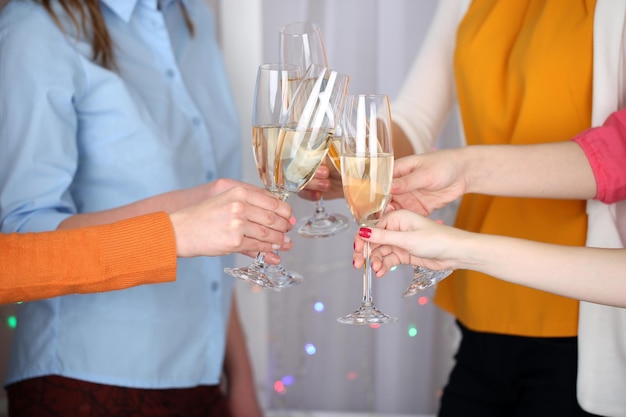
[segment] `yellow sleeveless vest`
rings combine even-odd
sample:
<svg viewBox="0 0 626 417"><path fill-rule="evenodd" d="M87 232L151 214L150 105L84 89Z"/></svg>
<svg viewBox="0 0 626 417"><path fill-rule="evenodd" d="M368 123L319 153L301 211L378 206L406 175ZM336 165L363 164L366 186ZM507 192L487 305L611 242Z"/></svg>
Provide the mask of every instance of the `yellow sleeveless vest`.
<svg viewBox="0 0 626 417"><path fill-rule="evenodd" d="M455 75L462 120L467 144L526 144L567 140L577 133L590 127L591 119L593 14L596 0L474 0L458 29L455 59ZM435 297L436 304L454 315L465 325L475 331L527 336L556 337L577 335L578 301L508 283L474 271L458 271L438 285ZM585 201L577 201L506 198L467 194L461 201L456 227L476 232L503 235L565 245L584 245L586 229Z"/></svg>

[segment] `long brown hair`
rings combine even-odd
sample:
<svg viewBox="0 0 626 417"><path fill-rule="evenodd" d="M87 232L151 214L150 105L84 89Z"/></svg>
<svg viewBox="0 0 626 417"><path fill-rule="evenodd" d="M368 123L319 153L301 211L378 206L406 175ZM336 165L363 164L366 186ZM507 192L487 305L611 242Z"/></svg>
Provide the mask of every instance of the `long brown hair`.
<svg viewBox="0 0 626 417"><path fill-rule="evenodd" d="M75 27L78 34L84 33L87 36L91 36L91 41L94 61L107 68L112 69L116 67L115 63L113 43L105 23L100 9L99 0L58 0L64 10L70 18ZM64 30L58 17L54 12L51 5L52 0L35 0L42 4L54 20L61 30ZM194 34L194 27L187 10L181 1L181 8L186 24L192 37Z"/></svg>

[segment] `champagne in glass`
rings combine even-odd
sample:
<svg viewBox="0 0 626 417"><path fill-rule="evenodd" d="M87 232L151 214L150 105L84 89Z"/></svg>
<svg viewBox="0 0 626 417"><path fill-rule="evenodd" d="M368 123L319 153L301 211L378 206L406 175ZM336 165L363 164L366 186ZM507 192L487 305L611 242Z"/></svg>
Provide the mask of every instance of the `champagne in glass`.
<svg viewBox="0 0 626 417"><path fill-rule="evenodd" d="M279 52L281 62L293 64L299 66L303 74L312 63L327 67L328 63L321 31L317 23L307 22L295 22L282 27L279 32ZM348 228L348 220L345 216L338 214L329 214L323 204L323 197L315 203L315 211L313 215L302 220L297 226L297 233L303 237L320 238L334 235Z"/></svg>
<svg viewBox="0 0 626 417"><path fill-rule="evenodd" d="M337 131L341 128L338 128L335 133L335 134L331 140L330 146L328 152L328 158L331 162L334 168L341 174L340 151L341 153L341 140L343 133L339 131Z"/></svg>
<svg viewBox="0 0 626 417"><path fill-rule="evenodd" d="M383 212L390 198L390 187L393 171L393 154L387 153L381 153L371 156L361 156L354 154L346 154L340 159L343 168L342 175L344 182L343 188L346 201L351 213L358 225L368 227L375 226Z"/></svg>
<svg viewBox="0 0 626 417"><path fill-rule="evenodd" d="M279 135L279 147L276 155L278 159L276 166L275 180L279 189L287 193L295 193L302 189L313 177L317 169L326 155L334 129L330 128L298 130L296 126L291 125L283 127Z"/></svg>
<svg viewBox="0 0 626 417"><path fill-rule="evenodd" d="M343 132L341 141L340 164L345 199L355 221L360 227L370 227L375 226L383 213L391 197L390 192L394 161L391 132L391 118L388 97L382 94L354 95L348 103L342 124ZM361 303L358 309L352 313L338 319L339 323L364 325L394 322L398 320L376 309L372 293L372 272L369 258L370 252L369 242L366 242L364 249L365 264L363 278L363 293Z"/></svg>
<svg viewBox="0 0 626 417"><path fill-rule="evenodd" d="M276 157L279 141L281 119L286 113L300 79L300 71L298 67L292 65L274 64L264 64L258 67L252 120L253 128L253 151L258 174L266 189L283 200L287 197L280 191L275 182ZM302 283L302 276L298 273L285 270L281 265L271 265L264 262L265 254L260 252L249 266L236 268L225 268L226 272L231 275L250 282L262 287L277 290Z"/></svg>

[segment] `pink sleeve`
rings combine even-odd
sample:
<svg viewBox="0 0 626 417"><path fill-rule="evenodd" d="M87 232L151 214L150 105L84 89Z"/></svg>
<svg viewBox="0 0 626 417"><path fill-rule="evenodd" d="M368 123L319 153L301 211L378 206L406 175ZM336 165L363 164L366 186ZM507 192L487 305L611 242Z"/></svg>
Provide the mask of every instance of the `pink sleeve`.
<svg viewBox="0 0 626 417"><path fill-rule="evenodd" d="M572 139L582 147L589 161L594 174L597 186L597 194L595 198L605 203L611 203L622 200L626 200L626 108L612 113L602 126L586 130Z"/></svg>

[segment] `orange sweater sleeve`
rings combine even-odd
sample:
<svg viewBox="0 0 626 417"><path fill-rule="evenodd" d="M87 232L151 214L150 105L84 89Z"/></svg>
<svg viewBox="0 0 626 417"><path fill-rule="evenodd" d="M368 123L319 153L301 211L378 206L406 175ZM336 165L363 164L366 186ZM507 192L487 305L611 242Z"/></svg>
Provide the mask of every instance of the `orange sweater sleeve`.
<svg viewBox="0 0 626 417"><path fill-rule="evenodd" d="M0 234L0 300L2 304L48 298L67 294L99 292L122 289L143 284L168 282L176 280L176 247L173 227L167 214L162 212L145 215L111 224L71 230L38 233L12 234Z"/></svg>

